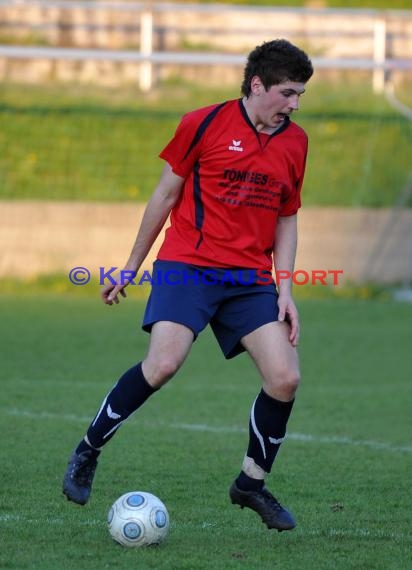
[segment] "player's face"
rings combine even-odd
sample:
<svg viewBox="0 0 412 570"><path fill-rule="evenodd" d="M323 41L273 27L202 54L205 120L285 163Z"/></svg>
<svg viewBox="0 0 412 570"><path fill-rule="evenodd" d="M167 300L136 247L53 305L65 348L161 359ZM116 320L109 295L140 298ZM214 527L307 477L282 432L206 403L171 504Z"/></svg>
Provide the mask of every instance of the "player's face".
<svg viewBox="0 0 412 570"><path fill-rule="evenodd" d="M257 127L269 129L278 128L283 122L286 116L290 116L293 112L299 109L299 98L305 91L305 84L289 81L277 85L273 85L267 91L262 85L258 77L255 86L254 97L255 123Z"/></svg>

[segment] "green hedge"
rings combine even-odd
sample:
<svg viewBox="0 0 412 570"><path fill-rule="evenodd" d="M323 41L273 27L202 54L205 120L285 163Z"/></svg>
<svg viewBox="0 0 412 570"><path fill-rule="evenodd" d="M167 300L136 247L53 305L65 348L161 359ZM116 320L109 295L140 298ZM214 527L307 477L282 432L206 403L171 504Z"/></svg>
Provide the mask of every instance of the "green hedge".
<svg viewBox="0 0 412 570"><path fill-rule="evenodd" d="M0 96L0 199L94 200L107 201L146 201L153 190L162 167L157 155L172 135L182 113L193 108L238 95L236 88L225 92L210 91L180 84L166 85L148 97L142 97L135 89L112 91L65 86L31 87L4 84ZM412 124L390 107L384 98L373 94L367 74L352 74L350 81L343 75L340 80L332 82L312 80L301 102L301 109L295 120L306 129L310 138L310 150L304 196L305 205L365 206L382 207L394 204L410 173L410 142L412 138Z"/></svg>

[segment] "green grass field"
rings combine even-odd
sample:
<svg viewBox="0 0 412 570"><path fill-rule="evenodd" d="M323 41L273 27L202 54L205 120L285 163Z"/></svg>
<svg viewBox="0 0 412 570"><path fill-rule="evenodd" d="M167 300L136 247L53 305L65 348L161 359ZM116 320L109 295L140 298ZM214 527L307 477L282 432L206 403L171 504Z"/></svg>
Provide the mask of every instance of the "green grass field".
<svg viewBox="0 0 412 570"><path fill-rule="evenodd" d="M124 426L102 454L90 503L84 508L68 503L61 494L61 482L68 457L115 378L144 353L148 337L138 330L143 305L132 297L118 307L106 307L97 299L71 295L3 295L0 299L0 338L2 350L0 422L2 437L2 456L0 464L0 567L8 569L57 569L148 568L201 570L260 569L408 570L411 566L410 491L411 446L410 333L412 306L377 300L301 300L300 305L303 333L300 349L304 379L289 427L289 436L270 479L270 487L295 514L299 524L293 533L268 532L254 513L231 506L226 491L240 466L246 443L249 408L260 386L254 369L245 355L226 363L208 331L200 337L180 374ZM110 504L122 493L137 489L150 491L160 496L170 510L171 528L167 542L159 548L124 550L109 538L105 521Z"/></svg>
<svg viewBox="0 0 412 570"><path fill-rule="evenodd" d="M99 89L70 85L30 86L3 84L0 96L0 199L94 200L107 201L146 201L154 189L163 164L158 155L172 135L183 113L196 107L239 96L239 89L211 90L171 81L146 98L131 87L114 90ZM295 120L310 134L310 148L303 200L305 205L349 207L391 207L406 184L410 171L410 141L412 137L412 123L390 107L385 98L372 94L370 74L362 73L343 74L334 82L315 77L309 85ZM403 98L410 84L406 83L399 89Z"/></svg>

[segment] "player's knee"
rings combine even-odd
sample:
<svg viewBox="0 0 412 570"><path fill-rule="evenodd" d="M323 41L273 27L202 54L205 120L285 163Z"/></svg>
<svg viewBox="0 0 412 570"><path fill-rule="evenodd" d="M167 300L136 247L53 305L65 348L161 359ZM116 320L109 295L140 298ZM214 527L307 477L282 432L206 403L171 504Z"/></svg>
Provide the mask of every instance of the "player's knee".
<svg viewBox="0 0 412 570"><path fill-rule="evenodd" d="M162 355L157 358L155 362L151 362L148 367L149 371L149 376L148 380L152 386L160 387L173 377L179 368L180 367L180 363L175 357L166 355Z"/></svg>
<svg viewBox="0 0 412 570"><path fill-rule="evenodd" d="M288 401L293 399L300 383L300 375L298 370L292 370L286 369L282 371L278 371L276 375L275 375L267 388L268 393L275 398L278 398L284 401Z"/></svg>
<svg viewBox="0 0 412 570"><path fill-rule="evenodd" d="M300 375L298 371L289 371L287 375L284 377L283 388L285 392L288 396L288 399L292 399L294 396L299 386L300 382Z"/></svg>

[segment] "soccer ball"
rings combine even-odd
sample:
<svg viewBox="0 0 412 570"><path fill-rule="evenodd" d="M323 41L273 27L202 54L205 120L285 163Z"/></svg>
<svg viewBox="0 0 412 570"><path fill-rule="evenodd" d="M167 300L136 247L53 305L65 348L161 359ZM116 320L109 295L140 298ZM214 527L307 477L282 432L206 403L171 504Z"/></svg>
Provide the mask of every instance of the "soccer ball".
<svg viewBox="0 0 412 570"><path fill-rule="evenodd" d="M126 547L138 547L159 544L165 539L169 529L169 517L167 509L161 500L154 495L146 492L135 491L124 494L116 500L110 509L108 515L108 526L110 534L115 541Z"/></svg>

